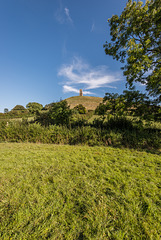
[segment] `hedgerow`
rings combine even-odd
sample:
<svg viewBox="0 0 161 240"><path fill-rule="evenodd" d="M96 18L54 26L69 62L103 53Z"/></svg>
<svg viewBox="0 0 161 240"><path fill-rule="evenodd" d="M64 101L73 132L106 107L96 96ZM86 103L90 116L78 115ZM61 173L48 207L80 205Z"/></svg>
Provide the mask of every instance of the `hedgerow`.
<svg viewBox="0 0 161 240"><path fill-rule="evenodd" d="M101 145L108 146L106 145L117 146L121 146L133 148L141 148L153 149L151 148L159 149L161 146L161 130L153 128L137 127L133 125L130 121L121 120L115 121L110 120L110 121L101 124L95 121L93 124L82 126L84 125L72 125L68 127L60 125L50 125L47 127L43 126L38 123L34 123L18 122L0 122L0 142L28 142L39 143L62 144L78 145L80 144L93 146L96 145Z"/></svg>

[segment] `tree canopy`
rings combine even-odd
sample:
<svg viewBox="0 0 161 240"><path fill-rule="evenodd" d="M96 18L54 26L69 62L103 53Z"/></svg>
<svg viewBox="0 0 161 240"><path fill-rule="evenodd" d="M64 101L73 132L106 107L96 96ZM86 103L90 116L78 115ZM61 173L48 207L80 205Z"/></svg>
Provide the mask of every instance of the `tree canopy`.
<svg viewBox="0 0 161 240"><path fill-rule="evenodd" d="M66 100L64 100L62 101L50 104L50 106L49 110L46 111L41 113L39 112L37 112L37 115L36 122L42 123L41 124L46 126L51 125L68 125L70 121L71 115L72 117L72 111L71 111L69 106Z"/></svg>
<svg viewBox="0 0 161 240"><path fill-rule="evenodd" d="M86 112L86 108L81 104L79 104L75 106L74 109L78 111L79 114L85 114Z"/></svg>
<svg viewBox="0 0 161 240"><path fill-rule="evenodd" d="M9 112L8 108L4 108L4 113L8 113Z"/></svg>
<svg viewBox="0 0 161 240"><path fill-rule="evenodd" d="M138 91L133 90L127 91L129 90L124 90L122 95L111 93L106 93L102 103L96 108L95 113L102 116L104 120L106 115L110 118L111 116L115 118L116 117L117 118L121 116L125 117L128 116L138 117L143 120L150 120L160 121L161 119L161 107L157 105L155 101L150 101L148 97L144 94Z"/></svg>
<svg viewBox="0 0 161 240"><path fill-rule="evenodd" d="M128 83L131 88L135 82L139 82L146 85L146 89L151 96L155 97L158 102L161 102L161 0L147 0L145 4L141 1L137 1L128 0L127 4L120 16L114 15L108 20L110 28L111 42L107 42L104 46L106 55L112 55L114 59L119 60L123 63L125 63L124 67L122 68L127 80L127 85Z"/></svg>
<svg viewBox="0 0 161 240"><path fill-rule="evenodd" d="M17 105L10 111L18 111L22 112L26 111L25 107L21 105Z"/></svg>
<svg viewBox="0 0 161 240"><path fill-rule="evenodd" d="M61 101L56 103L53 103L52 107L49 111L49 114L48 115L52 125L53 124L60 125L58 124L64 125L68 125L69 123L70 118L72 114L72 111L71 111L69 106L66 100Z"/></svg>
<svg viewBox="0 0 161 240"><path fill-rule="evenodd" d="M42 104L35 102L29 102L26 106L26 108L30 111L28 112L35 113L38 111L42 110L43 106Z"/></svg>

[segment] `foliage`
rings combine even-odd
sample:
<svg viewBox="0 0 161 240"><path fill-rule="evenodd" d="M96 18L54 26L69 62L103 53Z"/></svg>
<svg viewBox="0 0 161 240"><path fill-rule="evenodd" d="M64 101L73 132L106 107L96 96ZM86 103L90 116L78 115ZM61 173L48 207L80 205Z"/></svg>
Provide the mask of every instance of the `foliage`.
<svg viewBox="0 0 161 240"><path fill-rule="evenodd" d="M102 115L104 118L105 114L106 116L107 110L106 104L102 103L100 103L95 110L95 114L100 115Z"/></svg>
<svg viewBox="0 0 161 240"><path fill-rule="evenodd" d="M107 114L108 118L114 116L114 117L123 116L131 116L138 117L143 120L148 120L153 121L151 120L160 121L161 119L161 107L156 103L158 102L150 100L145 94L144 94L134 90L130 91L126 90L121 95L112 93L106 93L104 98L103 99L103 103L98 106L95 111L97 115L102 115L104 120Z"/></svg>
<svg viewBox="0 0 161 240"><path fill-rule="evenodd" d="M8 113L9 112L8 108L4 108L4 113Z"/></svg>
<svg viewBox="0 0 161 240"><path fill-rule="evenodd" d="M49 110L53 105L53 103L49 103L51 104L46 104L44 108L42 109L45 110Z"/></svg>
<svg viewBox="0 0 161 240"><path fill-rule="evenodd" d="M28 110L27 109L26 110L24 106L20 105L16 105L8 114L10 116L18 116L27 115L28 114Z"/></svg>
<svg viewBox="0 0 161 240"><path fill-rule="evenodd" d="M72 114L72 111L71 111L69 106L66 100L64 100L53 104L52 108L49 110L49 114L48 115L52 125L53 124L60 125L58 124L64 125L68 125Z"/></svg>
<svg viewBox="0 0 161 240"><path fill-rule="evenodd" d="M0 228L0 237L2 240L11 239L26 239L30 240L37 239L108 239L128 240L131 239L160 239L161 219L160 213L161 211L160 188L161 178L160 174L161 158L157 154L153 154L125 149L98 147L66 146L26 144L15 144L0 144L0 157L1 163L0 174L1 178L0 205L0 217L1 221Z"/></svg>
<svg viewBox="0 0 161 240"><path fill-rule="evenodd" d="M49 115L48 111L43 112L45 111L41 112L40 114L40 112L36 112L36 117L35 122L38 123L39 123L44 126L49 126L50 122Z"/></svg>
<svg viewBox="0 0 161 240"><path fill-rule="evenodd" d="M114 59L119 60L123 63L127 62L123 68L125 74L127 81L131 88L134 82L140 82L145 85L150 94L156 97L158 102L161 102L161 38L161 5L160 0L147 0L144 6L142 1L137 1L128 0L127 4L120 16L114 15L108 20L110 27L111 41L110 43L106 42L104 46L106 54L113 56Z"/></svg>
<svg viewBox="0 0 161 240"><path fill-rule="evenodd" d="M43 107L43 105L39 103L33 102L29 102L26 106L26 108L30 111L28 112L35 113L38 111L41 111Z"/></svg>
<svg viewBox="0 0 161 240"><path fill-rule="evenodd" d="M34 116L26 110L27 111L22 112L18 111L10 111L7 113L0 113L0 120L5 120L12 121L17 120L22 121L22 118L26 118Z"/></svg>
<svg viewBox="0 0 161 240"><path fill-rule="evenodd" d="M23 112L26 111L25 107L21 105L17 105L10 111L19 111Z"/></svg>
<svg viewBox="0 0 161 240"><path fill-rule="evenodd" d="M93 121L90 119L93 114L92 110L83 115L72 113L76 110L71 110L66 101L57 102L52 104L49 110L37 112L36 119L29 123L24 112L18 115L16 111L11 111L8 113L0 115L0 117L7 116L13 112L17 118L17 116L23 116L22 122L9 121L7 117L4 122L0 122L0 142L28 142L43 143L66 144L74 145L79 144L94 146L95 145L111 145L116 147L121 146L133 148L156 150L161 148L161 128L158 122L156 127L150 126L150 121L155 124L154 120L158 120L161 119L161 108L154 100L154 104L143 94L138 91L125 91L122 95L106 93L103 103L97 108L98 114L102 114L103 110L103 117L94 116L92 117ZM144 119L149 121L148 126L142 123ZM14 115L10 115L8 116L13 117Z"/></svg>
<svg viewBox="0 0 161 240"><path fill-rule="evenodd" d="M70 122L70 127L75 128L73 127L84 126L88 125L88 120L87 122L86 116L82 115L80 116L77 111L77 114L73 114Z"/></svg>
<svg viewBox="0 0 161 240"><path fill-rule="evenodd" d="M117 116L121 116L125 114L125 100L123 96L121 95L112 93L113 94L107 93L106 93L104 98L103 101L104 103L105 101L106 106L106 110L108 113L109 114L115 116L113 117Z"/></svg>
<svg viewBox="0 0 161 240"><path fill-rule="evenodd" d="M107 115L109 120L110 117L114 117L122 116L126 115L126 105L124 96L122 95L111 93L106 93L104 98L103 99L103 103L102 103L96 108L95 113L99 115L103 116L103 120L105 120L105 115Z"/></svg>
<svg viewBox="0 0 161 240"><path fill-rule="evenodd" d="M156 151L161 148L161 126L152 127L150 126L145 126L124 118L118 118L114 117L116 118L111 118L107 121L99 121L98 119L89 125L85 121L81 120L71 124L70 127L54 125L50 125L47 127L42 126L39 124L33 123L35 124L27 123L26 120L21 122L17 121L9 122L0 122L0 142L26 142L43 143L66 144L75 145L80 144L93 146L98 145L102 145L106 146L109 145L117 147L126 147L143 149L152 150L154 149Z"/></svg>
<svg viewBox="0 0 161 240"><path fill-rule="evenodd" d="M78 111L79 114L85 114L86 112L86 108L81 104L79 104L75 106L74 109Z"/></svg>
<svg viewBox="0 0 161 240"><path fill-rule="evenodd" d="M16 118L25 117L23 116L28 117L30 115L27 109L25 109L25 107L21 105L16 105L12 110L5 113L1 113L0 115L0 119L9 119Z"/></svg>
<svg viewBox="0 0 161 240"><path fill-rule="evenodd" d="M125 90L123 96L125 100L125 108L128 113L129 114L133 116L138 116L142 119L148 120L153 121L151 120L160 121L161 119L161 109L160 105L157 104L157 101L150 100L146 95L141 93L138 91L129 91Z"/></svg>
<svg viewBox="0 0 161 240"><path fill-rule="evenodd" d="M48 112L41 113L37 113L36 123L37 122L39 122L44 125L47 126L51 124L54 125L54 124L59 125L69 125L70 120L72 115L72 111L71 111L69 106L66 100L64 100L56 103L52 103L52 104Z"/></svg>

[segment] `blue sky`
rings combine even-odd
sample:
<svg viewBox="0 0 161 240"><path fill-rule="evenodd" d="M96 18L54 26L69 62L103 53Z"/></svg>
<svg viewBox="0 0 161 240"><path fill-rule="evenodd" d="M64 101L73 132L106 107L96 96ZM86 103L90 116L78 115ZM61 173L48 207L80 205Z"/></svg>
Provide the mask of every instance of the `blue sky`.
<svg viewBox="0 0 161 240"><path fill-rule="evenodd" d="M98 96L103 97L106 92L116 92L121 93L125 87L125 79L120 69L121 64L105 54L103 47L106 40L110 41L109 28L107 21L113 14L120 14L126 5L127 0L81 0L83 1L75 0L0 0L0 97L0 112L3 112L5 107L10 110L17 104L25 106L30 102L37 102L43 105L73 96L78 95L79 89L82 88L86 96Z"/></svg>

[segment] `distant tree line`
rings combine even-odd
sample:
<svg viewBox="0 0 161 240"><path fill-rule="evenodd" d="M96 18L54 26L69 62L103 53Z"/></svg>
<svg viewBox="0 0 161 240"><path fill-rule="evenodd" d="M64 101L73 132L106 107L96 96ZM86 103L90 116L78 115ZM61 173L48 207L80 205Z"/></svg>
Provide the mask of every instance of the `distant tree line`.
<svg viewBox="0 0 161 240"><path fill-rule="evenodd" d="M34 114L38 111L41 111L43 109L43 105L39 103L34 102L30 102L26 105L26 109L25 107L21 105L16 105L13 109L12 108L10 112L7 107L6 109L5 107L4 112L4 114L1 113L0 116L5 118L6 117L17 117L15 116L20 117Z"/></svg>

